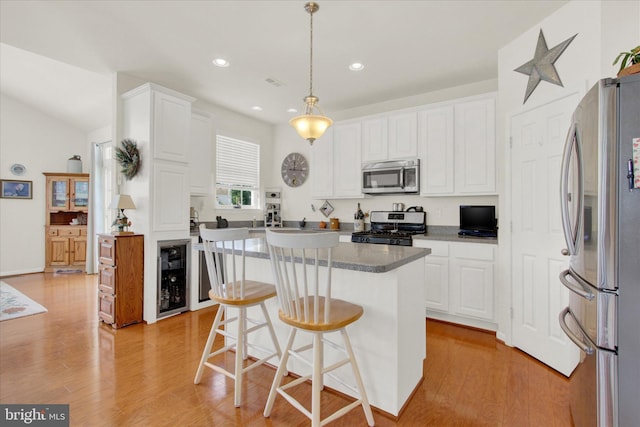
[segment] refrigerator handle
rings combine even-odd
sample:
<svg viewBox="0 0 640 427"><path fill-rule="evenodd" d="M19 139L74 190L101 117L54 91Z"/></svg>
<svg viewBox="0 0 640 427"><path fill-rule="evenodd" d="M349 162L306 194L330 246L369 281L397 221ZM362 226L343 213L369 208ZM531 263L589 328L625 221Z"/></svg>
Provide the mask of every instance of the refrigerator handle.
<svg viewBox="0 0 640 427"><path fill-rule="evenodd" d="M590 289L590 285L580 277L573 273L570 269L566 269L560 273L559 278L562 284L571 291L575 293L588 301L591 301L596 297ZM571 276L571 277L577 284L573 283L567 279L567 276Z"/></svg>
<svg viewBox="0 0 640 427"><path fill-rule="evenodd" d="M572 196L577 199L577 214L579 219L582 214L582 180L581 153L575 121L570 128L566 138L561 169L561 176L560 191L561 203L560 203L563 232L567 245L567 249L562 250L562 255L575 255L577 250L577 242L579 230L578 224L571 224L569 205L570 201L569 188L569 176L572 151L576 150L578 165L578 193Z"/></svg>
<svg viewBox="0 0 640 427"><path fill-rule="evenodd" d="M567 307L559 314L559 324L564 333L568 336L569 339L585 353L589 355L593 354L594 350L594 346L592 346L588 337L584 332L580 326L579 327L580 331L583 336L587 341L586 344L581 338L574 334L568 326L565 321L566 316L569 315L573 318L576 324L580 325L579 324L571 312L569 307Z"/></svg>
<svg viewBox="0 0 640 427"><path fill-rule="evenodd" d="M634 174L634 172L633 159L629 159L627 163L627 173L626 177L628 181L628 187L630 192L633 191L635 183Z"/></svg>

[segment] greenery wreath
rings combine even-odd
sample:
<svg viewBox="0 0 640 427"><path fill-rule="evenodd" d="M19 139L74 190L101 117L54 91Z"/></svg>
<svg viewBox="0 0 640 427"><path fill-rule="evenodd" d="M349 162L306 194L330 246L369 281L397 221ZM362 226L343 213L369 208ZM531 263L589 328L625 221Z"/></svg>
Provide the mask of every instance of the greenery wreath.
<svg viewBox="0 0 640 427"><path fill-rule="evenodd" d="M136 141L131 139L125 139L121 141L122 147L123 148L117 147L115 151L115 156L121 168L122 173L129 181L137 174L140 163L140 157Z"/></svg>

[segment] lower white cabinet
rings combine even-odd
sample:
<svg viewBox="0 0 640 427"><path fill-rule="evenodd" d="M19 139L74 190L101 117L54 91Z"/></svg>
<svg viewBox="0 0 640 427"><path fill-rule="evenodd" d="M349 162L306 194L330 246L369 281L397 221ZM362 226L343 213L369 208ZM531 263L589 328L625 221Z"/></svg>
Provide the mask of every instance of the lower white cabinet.
<svg viewBox="0 0 640 427"><path fill-rule="evenodd" d="M414 239L414 246L430 248L433 252L425 258L425 304L427 316L443 320L484 328L494 328L495 315L494 308L495 295L494 290L494 276L496 248L494 244L451 242Z"/></svg>
<svg viewBox="0 0 640 427"><path fill-rule="evenodd" d="M432 253L425 258L425 304L426 308L445 312L449 312L449 247L448 243L436 242L429 242L429 245L423 245L432 249ZM413 243L417 246L416 242Z"/></svg>

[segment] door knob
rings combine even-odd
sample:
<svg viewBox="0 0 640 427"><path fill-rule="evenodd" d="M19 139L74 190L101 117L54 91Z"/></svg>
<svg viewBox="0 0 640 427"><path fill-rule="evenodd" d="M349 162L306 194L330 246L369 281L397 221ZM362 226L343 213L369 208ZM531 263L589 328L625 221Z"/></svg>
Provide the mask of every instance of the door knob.
<svg viewBox="0 0 640 427"><path fill-rule="evenodd" d="M568 256L569 254L569 253L568 249L565 248L561 250L561 254L565 256Z"/></svg>

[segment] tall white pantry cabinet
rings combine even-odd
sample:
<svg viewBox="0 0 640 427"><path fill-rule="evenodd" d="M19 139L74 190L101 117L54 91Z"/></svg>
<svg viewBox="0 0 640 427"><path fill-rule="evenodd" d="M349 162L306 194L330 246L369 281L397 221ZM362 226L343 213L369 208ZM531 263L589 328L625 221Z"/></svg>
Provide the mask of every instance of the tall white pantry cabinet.
<svg viewBox="0 0 640 427"><path fill-rule="evenodd" d="M122 137L136 140L140 156L140 167L137 175L130 180L121 177L120 194L130 194L136 206L136 210L127 210L127 215L132 222L132 231L145 235L144 290L144 320L149 323L154 323L157 319L157 262L158 242L166 240L189 239L190 150L191 104L196 99L152 83L147 83L122 95Z"/></svg>

